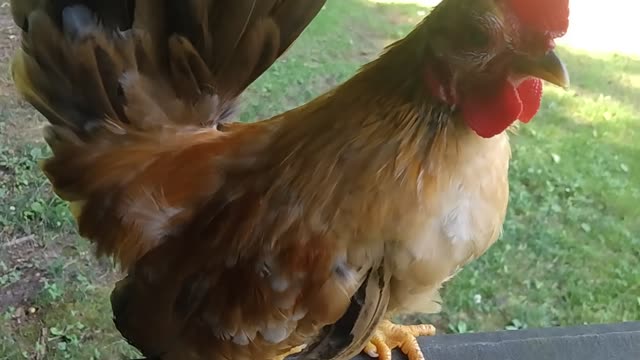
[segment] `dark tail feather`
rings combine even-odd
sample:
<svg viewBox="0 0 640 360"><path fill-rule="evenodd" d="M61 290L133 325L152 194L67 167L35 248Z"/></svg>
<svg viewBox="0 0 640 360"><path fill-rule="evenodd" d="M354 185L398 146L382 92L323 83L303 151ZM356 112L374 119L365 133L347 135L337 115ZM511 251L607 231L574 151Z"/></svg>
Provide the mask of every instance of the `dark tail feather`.
<svg viewBox="0 0 640 360"><path fill-rule="evenodd" d="M287 357L287 360L314 360L337 359L350 359L362 351L366 343L372 336L377 324L381 321L386 311L389 300L389 285L390 277L389 272L385 271L384 262L378 267L370 270L365 280L353 297L350 305L346 312L336 323L324 327L316 341L308 345L303 352Z"/></svg>
<svg viewBox="0 0 640 360"><path fill-rule="evenodd" d="M150 318L148 313L142 314L140 308L151 308L157 305L153 303L154 291L152 285L135 276L134 268L129 275L117 282L110 296L114 325L127 341L131 345L137 349L149 360L162 360L162 356L171 348L172 342L178 338L182 323L178 322L175 324L169 323L169 318L165 308L158 308L156 315ZM160 302L166 303L159 294L156 298Z"/></svg>
<svg viewBox="0 0 640 360"><path fill-rule="evenodd" d="M11 0L13 20L23 29L23 45L14 62L14 76L18 90L52 123L70 126L79 135L89 123L112 121L140 127L145 120L160 122L164 119L190 126L209 126L225 119L234 108L235 99L282 55L318 13L326 0L196 0L184 1L162 0Z"/></svg>

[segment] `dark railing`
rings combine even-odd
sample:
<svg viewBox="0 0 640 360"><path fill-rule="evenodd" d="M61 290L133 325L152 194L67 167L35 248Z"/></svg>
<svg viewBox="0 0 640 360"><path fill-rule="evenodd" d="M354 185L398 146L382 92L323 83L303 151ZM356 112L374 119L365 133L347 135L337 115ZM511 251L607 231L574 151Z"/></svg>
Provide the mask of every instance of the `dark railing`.
<svg viewBox="0 0 640 360"><path fill-rule="evenodd" d="M640 360L640 322L630 322L617 324L584 326L561 328L529 329L525 330L467 334L443 335L419 339L422 349L427 360ZM405 358L398 353L394 353L394 360ZM372 360L365 356L358 356L356 360Z"/></svg>

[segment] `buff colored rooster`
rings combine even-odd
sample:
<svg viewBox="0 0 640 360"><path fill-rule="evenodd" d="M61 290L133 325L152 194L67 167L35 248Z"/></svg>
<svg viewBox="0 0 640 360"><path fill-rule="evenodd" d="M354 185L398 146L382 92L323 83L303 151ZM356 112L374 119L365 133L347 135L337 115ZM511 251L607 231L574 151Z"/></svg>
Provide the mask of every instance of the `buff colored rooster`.
<svg viewBox="0 0 640 360"><path fill-rule="evenodd" d="M247 124L234 122L234 105L238 96L290 46L326 2L318 0L102 0L11 0L14 19L23 30L23 42L12 67L17 90L51 122L44 134L54 154L41 165L58 195L70 202L81 234L96 244L98 253L115 258L128 273L111 295L115 324L125 338L149 358L168 360L271 359L289 356L300 359L347 359L362 351L387 360L397 346L412 360L424 359L415 337L433 334L433 326L398 326L387 320L397 313L438 310L438 288L462 266L484 253L499 236L507 207L510 148L506 130L517 120L529 122L541 106L542 79L565 88L569 82L565 67L554 52L554 40L567 32L569 0L444 0L408 36L392 45L348 81L307 104L267 120Z"/></svg>

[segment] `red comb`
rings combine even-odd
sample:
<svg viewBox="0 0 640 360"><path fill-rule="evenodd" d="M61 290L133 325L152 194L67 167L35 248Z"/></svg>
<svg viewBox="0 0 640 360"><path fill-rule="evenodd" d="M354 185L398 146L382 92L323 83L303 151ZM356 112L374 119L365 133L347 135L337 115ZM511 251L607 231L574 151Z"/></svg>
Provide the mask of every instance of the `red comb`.
<svg viewBox="0 0 640 360"><path fill-rule="evenodd" d="M568 28L569 22L569 0L507 0L512 10L521 22L537 31L549 33L555 38L559 37L565 34Z"/></svg>

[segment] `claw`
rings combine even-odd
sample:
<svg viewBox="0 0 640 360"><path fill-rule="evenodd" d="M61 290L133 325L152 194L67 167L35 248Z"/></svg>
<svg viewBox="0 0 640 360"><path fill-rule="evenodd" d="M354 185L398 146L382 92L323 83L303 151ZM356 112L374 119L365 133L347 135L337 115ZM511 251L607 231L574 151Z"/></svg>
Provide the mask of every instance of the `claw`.
<svg viewBox="0 0 640 360"><path fill-rule="evenodd" d="M385 319L378 327L372 338L363 350L369 356L383 360L392 360L392 355L391 351L395 348L399 348L407 356L408 360L426 360L416 338L420 336L434 336L436 332L434 325L397 325Z"/></svg>
<svg viewBox="0 0 640 360"><path fill-rule="evenodd" d="M301 352L305 349L306 345L303 345L293 348L286 353L278 356L273 359L274 360L284 360L289 356L297 354Z"/></svg>

